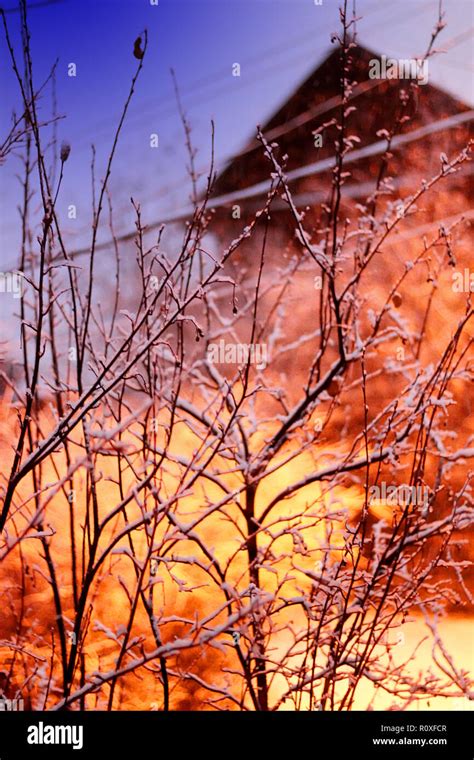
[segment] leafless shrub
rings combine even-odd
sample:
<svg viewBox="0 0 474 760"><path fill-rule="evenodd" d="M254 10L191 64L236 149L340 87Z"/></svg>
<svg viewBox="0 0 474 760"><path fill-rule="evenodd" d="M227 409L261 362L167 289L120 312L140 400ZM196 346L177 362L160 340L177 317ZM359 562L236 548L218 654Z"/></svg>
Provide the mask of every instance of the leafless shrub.
<svg viewBox="0 0 474 760"><path fill-rule="evenodd" d="M138 707L165 710L186 706L252 710L301 709L343 710L371 703L383 691L401 708L434 697L473 697L467 674L456 666L436 627L447 605L470 598L463 576L468 561L459 559L458 543L473 521L471 480L463 467L474 452L467 441L452 449L450 407L473 379L468 357L472 308L470 300L447 342L423 359L426 319L420 331L398 313L404 288L433 258L439 277L451 261L453 226L428 239L393 282L388 278L367 298L372 263L384 256L384 244L423 199L468 160L469 148L442 163L439 172L396 206L380 202L393 138L407 122L404 102L381 161L376 191L349 224L341 214L341 191L347 176L343 160L352 147L349 114L351 26L344 3L340 44L343 74L332 187L320 229L310 232L294 202L277 149L258 133L271 168L272 187L255 217L226 249L211 255L206 243L214 170L211 159L206 192L198 196L189 124L181 111L190 158L195 211L185 229L181 249L166 255L161 232L150 246L139 203L134 200L136 276L139 286L123 308L120 243L115 236L108 184L124 120L146 57L146 35L93 209L90 249L86 265L70 256L56 208L69 151L62 148L57 183L52 185L38 117L28 34L24 33L25 76L21 75L3 14L4 27L25 110L6 146L27 135L20 268L27 284L20 303L23 381L5 375L10 412L4 428L15 442L9 468L3 472L0 552L6 615L1 633L6 693L19 688L35 709ZM302 250L275 274L265 254L272 202L277 194L286 200ZM393 648L408 616L423 614L433 643L433 670L415 671L417 648L397 658ZM107 209L113 241L108 256L115 257L114 293L106 308L95 302L97 234ZM310 318L295 341L286 340L285 325L290 316L292 283L322 278L307 307ZM255 277L240 281L230 278L226 265L258 228L261 233ZM424 503L373 501L370 490L385 483L427 489ZM248 346L238 367L212 361L211 347L242 346ZM33 219L29 203L34 163L42 207L42 222ZM412 359L402 367L393 360L393 346L409 345ZM274 368L292 365L301 354L305 373L295 379ZM268 359L257 367L249 347L265 345ZM432 293L419 305L419 314L429 313Z"/></svg>

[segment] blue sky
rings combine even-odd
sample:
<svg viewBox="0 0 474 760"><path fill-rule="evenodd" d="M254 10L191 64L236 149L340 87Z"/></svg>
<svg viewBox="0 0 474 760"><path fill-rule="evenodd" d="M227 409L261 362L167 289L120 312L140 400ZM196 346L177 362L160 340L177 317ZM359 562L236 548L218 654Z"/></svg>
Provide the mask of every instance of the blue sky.
<svg viewBox="0 0 474 760"><path fill-rule="evenodd" d="M70 142L72 150L58 207L63 212L71 202L77 205L78 219L67 227L72 243L81 245L90 219L90 146L93 141L97 150L97 178L102 176L114 129L137 62L132 55L133 40L146 26L149 36L149 50L117 154L111 185L119 214L118 229L129 227L128 200L131 194L142 203L145 215L151 222L158 214L186 205L189 191L182 126L179 121L169 69L173 66L193 132L198 168L208 165L211 118L216 124L216 158L219 166L252 135L257 123L263 123L330 50L330 32L338 30L338 0L324 0L320 7L311 0L160 0L156 7L147 0L61 0L29 10L36 83L42 82L57 58L57 96L59 113L65 116L58 126L59 138ZM357 0L357 12L363 17L358 26L360 42L394 57L416 56L425 50L437 14L438 0ZM455 41L451 50L430 63L430 80L470 103L472 99L473 66L472 39L461 37L473 24L473 3L469 0L444 0L447 26L439 42ZM0 270L15 262L16 211L20 191L13 176L20 166L13 158L0 171ZM0 68L1 101L9 105L0 115L0 136L5 133L13 105L18 105L15 81L8 65ZM14 40L18 41L18 13L7 13ZM149 146L150 133L159 133L160 147L152 152ZM45 118L50 110L50 93L46 93L41 105ZM67 65L72 61L77 65L77 77L67 77ZM241 64L241 77L232 77L232 63ZM5 62L6 49L2 39L0 53ZM15 1L5 0L5 7L14 9Z"/></svg>

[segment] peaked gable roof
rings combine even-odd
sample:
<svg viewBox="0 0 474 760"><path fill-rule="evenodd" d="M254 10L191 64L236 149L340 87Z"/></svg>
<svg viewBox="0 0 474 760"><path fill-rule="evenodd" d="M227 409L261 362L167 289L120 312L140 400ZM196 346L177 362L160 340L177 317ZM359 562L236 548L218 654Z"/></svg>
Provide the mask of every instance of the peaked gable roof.
<svg viewBox="0 0 474 760"><path fill-rule="evenodd" d="M333 151L335 133L332 124L324 128L325 140L322 148L315 146L314 131L331 121L337 114L341 106L341 55L338 47L329 52L325 59L277 109L262 127L263 135L270 141L276 141L280 147L279 156L289 156L285 161L287 171L302 166L315 160L329 156ZM370 62L381 56L366 47L356 44L351 49L347 77L353 86L348 106L354 109L349 116L350 133L358 137L360 147L379 139L376 132L393 124L399 106L401 90L409 90L410 82L406 80L370 79L368 75ZM269 175L269 163L264 157L262 147L258 140L253 137L240 152L235 155L217 178L214 190L215 195L225 194L260 181ZM412 120L406 129L411 130L469 109L467 105L441 89L429 83L418 87L410 111Z"/></svg>

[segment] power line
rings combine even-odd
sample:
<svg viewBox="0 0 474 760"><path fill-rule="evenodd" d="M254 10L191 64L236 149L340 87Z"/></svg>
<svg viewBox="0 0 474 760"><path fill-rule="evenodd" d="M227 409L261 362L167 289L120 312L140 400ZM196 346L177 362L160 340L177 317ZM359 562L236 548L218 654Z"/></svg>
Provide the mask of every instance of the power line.
<svg viewBox="0 0 474 760"><path fill-rule="evenodd" d="M474 209L470 209L463 212L452 215L443 219L439 219L432 222L421 225L414 229L410 229L400 232L396 231L395 240L391 240L391 244L395 244L398 240L407 239L430 232L432 229L437 228L441 225L451 225L451 224L461 220L469 221L474 218Z"/></svg>
<svg viewBox="0 0 474 760"><path fill-rule="evenodd" d="M308 110L286 123L278 126L265 135L269 140L273 140L311 120L321 114L337 106L341 99L337 96L313 108ZM219 171L238 156L243 155L255 149L256 141L249 144L241 150L224 159L220 164ZM213 74L200 79L188 86L187 90L195 92L196 87L214 84L219 75ZM374 80L362 83L356 87L352 97L356 97L372 88L380 85L381 80ZM273 46L272 48L248 59L246 64L259 61L263 58L267 59L269 54L277 51L281 54L280 46ZM447 41L448 49L454 47L465 39L470 30ZM380 4L376 2L365 11L365 16L370 22L371 18L370 13L374 14L381 10ZM410 17L410 22L415 15L436 4L435 0L430 0L418 9ZM188 177L182 177L179 181L167 186L165 192L183 185ZM313 33L293 41L293 45L308 39L313 39ZM63 0L47 0L36 5L44 5L65 1ZM222 71L221 76L229 77L227 69ZM398 27L406 19L401 19L393 26ZM213 97L220 92L215 90L211 95ZM368 29L374 28L374 24L369 24ZM143 117L142 110L138 116ZM367 33L367 27L363 31Z"/></svg>
<svg viewBox="0 0 474 760"><path fill-rule="evenodd" d="M268 141L272 141L296 129L319 116L337 107L341 102L341 96L337 95L283 123L265 133L265 136ZM252 152L259 147L260 143L256 139L247 143L247 146L233 153L229 156L221 161L217 169L217 173L222 173L229 164L237 158ZM385 80L367 80L355 87L349 101L359 96L382 84ZM166 186L157 196L168 194L170 190L182 187L189 180L189 175L184 175L178 180ZM197 172L199 175L206 171L206 167L201 167Z"/></svg>
<svg viewBox="0 0 474 760"><path fill-rule="evenodd" d="M341 101L340 96L335 96L298 115L292 119L276 127L264 135L270 141L280 137L338 106ZM258 141L254 140L249 142L245 147L220 161L217 169L218 173L222 173L228 165L238 157L250 153L258 147ZM350 98L351 100L381 85L386 80L366 80L355 87ZM189 178L187 174L169 184L160 192L155 193L154 198L167 194L171 191L183 187ZM444 47L450 50L463 42L470 33L471 29L449 39L444 43ZM418 9L418 13L435 4L432 0L428 1L425 5ZM207 167L202 167L197 170L198 175L205 173ZM219 93L215 91L212 96ZM253 58L259 60L258 56Z"/></svg>
<svg viewBox="0 0 474 760"><path fill-rule="evenodd" d="M392 150L432 134L449 129L470 121L474 120L474 109L434 122L405 134L394 137L391 143ZM209 210L221 207L239 201L264 195L271 188L271 180L265 180L248 187L210 199L206 205ZM333 156L292 170L285 175L288 182L321 173L333 168L337 162ZM350 152L344 157L344 166L362 159L385 153L387 146L387 140L381 140L364 147ZM185 220L192 216L195 209L190 205L173 214L163 217L147 226L147 232L157 229L163 224L168 224ZM116 237L116 242L126 242L134 239L137 232L129 232ZM73 257L89 253L90 247L74 250L69 255ZM96 245L95 251L107 248L114 242L112 239Z"/></svg>
<svg viewBox="0 0 474 760"><path fill-rule="evenodd" d="M162 103L170 102L169 106L163 106L157 109L155 113L149 116L141 107L139 102L134 103L138 113L131 115L127 122L128 129L136 123L143 124L147 117L160 122L176 115L176 104L171 102L171 98L165 99ZM115 127L111 119L99 121L103 126L98 133L86 128L80 130L82 134L88 132L88 136L76 141L73 134L70 140L74 147L74 151L90 147L91 142L97 144L97 134L102 135L104 139L109 138L109 130ZM210 92L202 94L199 90L192 92L192 98L186 102L186 108L205 103L213 100L224 93L229 93L229 68L225 75L225 79L220 86L215 86ZM258 80L262 81L269 77L274 77L276 72L274 65L270 62L266 68L258 70ZM308 53L298 54L282 61L285 67L291 67L308 58ZM255 78L242 78L237 82L233 82L233 88L241 91L250 86L255 86ZM89 136L94 133L94 140ZM215 84L219 84L219 78Z"/></svg>
<svg viewBox="0 0 474 760"><path fill-rule="evenodd" d="M295 117L265 133L265 136L268 141L272 141L302 126L308 122L325 113L336 108L342 101L342 97L337 95L300 114ZM381 85L385 80L380 79L378 80L367 80L356 86L347 101L352 100ZM259 145L258 140L253 140L248 146L234 154L230 160L232 161L236 158L247 154L254 151Z"/></svg>
<svg viewBox="0 0 474 760"><path fill-rule="evenodd" d="M26 10L27 8L27 12L39 8L47 7L52 5L63 4L67 0L40 0L39 2L33 3L27 3ZM19 5L14 7L10 7L2 8L5 14L15 13L19 13L21 11L21 7Z"/></svg>
<svg viewBox="0 0 474 760"><path fill-rule="evenodd" d="M269 141L276 139L289 132L296 129L320 115L331 110L339 105L341 101L340 96L335 96L285 122L264 134ZM217 173L222 173L228 165L238 157L248 154L257 148L259 144L257 140L252 140L243 148L220 161L217 169ZM367 80L355 87L350 98L351 100L381 85L386 80ZM167 194L172 190L183 187L189 179L189 175L184 175L179 179L167 185L161 192L155 193L155 198ZM461 43L466 38L466 32L452 38L445 43L449 50ZM207 167L202 167L196 171L198 175L205 173ZM431 1L425 5L433 5Z"/></svg>
<svg viewBox="0 0 474 760"><path fill-rule="evenodd" d="M344 184L342 188L342 197L354 199L367 197L376 190L374 181L361 182ZM310 191L291 195L296 206L301 207L311 204L323 202L327 197L327 191L320 190L318 191ZM407 185L408 181L419 182L422 178L419 176L415 177L411 175L403 175L402 177L390 180L392 189L399 189ZM288 205L283 198L276 198L272 203L272 209L287 209ZM463 176L469 176L474 173L474 166L470 164L463 173ZM456 217L466 216L466 214L457 214ZM467 212L467 216L469 216L471 212Z"/></svg>
<svg viewBox="0 0 474 760"><path fill-rule="evenodd" d="M434 122L405 134L394 137L391 142L391 150L408 143L434 133L445 130L466 122L474 120L474 110L470 110L441 120ZM320 173L335 166L336 162L334 156L314 163L300 167L289 172L287 176L289 180L299 179L314 174ZM387 144L387 140L380 140L363 148L352 151L345 156L344 161L344 165L385 152ZM247 189L255 194L256 187ZM267 190L270 186L270 182L265 182Z"/></svg>
<svg viewBox="0 0 474 760"><path fill-rule="evenodd" d="M229 74L229 67L225 67L198 79L188 85L184 86L179 92L183 98L188 92L193 96L192 103L200 104L205 101L213 99L227 89ZM280 62L282 58L282 42L242 61L244 66L248 67L263 60L267 62L270 57L277 57ZM93 125L81 130L84 135L86 131L89 136L74 143L74 150L91 145L90 135L98 128L100 133L105 134L105 130L111 127L112 120L109 118L98 121ZM162 101L154 116L161 119L174 115L176 111L175 96L171 95ZM127 122L128 127L136 121L143 123L144 118L147 118L147 111L154 108L155 100L151 99L141 103L137 101L139 112L130 116ZM290 44L285 40L285 45L289 50L314 40L314 32L293 39ZM378 0L369 6L366 17L369 20L383 8ZM438 0L429 0L411 14L410 21L429 7L436 4ZM396 28L405 23L406 18L400 18L398 12L392 16L399 21L392 26ZM253 81L243 79L238 84L239 89L255 83ZM299 54L298 58L293 57L284 65L292 65L303 57ZM212 84L212 91L203 96L200 92ZM370 25L364 30L365 33L377 26L379 22ZM215 87L225 79L225 87ZM265 73L273 73L274 68ZM189 100L185 105L189 108ZM393 18L389 17L388 22ZM52 0L58 2L62 0Z"/></svg>
<svg viewBox="0 0 474 760"><path fill-rule="evenodd" d="M340 105L340 96L335 96L298 115L292 119L278 126L266 133L266 138L270 141L298 128L304 124ZM351 96L354 99L376 87L380 86L385 80L366 80L355 87ZM238 157L251 152L258 146L258 142L254 141L247 144L247 146L222 161L218 171L223 171L226 165ZM446 41L445 46L449 50L462 43L471 32L472 28ZM170 189L176 189L184 185L187 178L186 176L166 187L163 192L169 193ZM168 217L164 216L162 222L170 222L175 221L174 216ZM176 220L176 222L190 214L186 212L186 215ZM126 237L119 237L119 240L130 239ZM198 174L202 173L203 169L199 169ZM160 222L150 228L155 228ZM432 5L429 1L426 5ZM253 59L259 59L258 55ZM81 253L87 250L81 249Z"/></svg>
<svg viewBox="0 0 474 760"><path fill-rule="evenodd" d="M341 103L341 96L335 96L300 114L281 125L265 133L265 137L269 141L277 139L288 132L298 128L314 118L335 108ZM349 101L379 86L386 81L382 79L366 80L355 87L349 99ZM472 34L473 26L470 29L446 42L447 50L451 49L459 44ZM256 139L246 147L231 157L232 162L236 157L241 156L253 151L259 144Z"/></svg>

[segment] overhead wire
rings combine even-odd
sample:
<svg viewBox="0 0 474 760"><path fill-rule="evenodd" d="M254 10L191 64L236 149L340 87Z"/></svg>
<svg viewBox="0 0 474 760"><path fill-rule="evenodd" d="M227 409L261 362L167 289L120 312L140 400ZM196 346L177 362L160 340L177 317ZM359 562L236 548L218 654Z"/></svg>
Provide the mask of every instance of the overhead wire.
<svg viewBox="0 0 474 760"><path fill-rule="evenodd" d="M283 124L266 134L266 137L271 140L275 139L284 134L295 129L319 115L330 110L336 106L339 100L337 96L328 101L304 112L303 114L299 114L289 122ZM189 208L185 211L183 210L176 215L161 215L160 220L149 225L148 229L153 229L159 226L164 222L180 221L189 214ZM361 83L355 91L354 98L381 83L377 80L373 80ZM236 192L241 199L247 197L252 197L252 192L258 191L259 184ZM316 168L320 162L305 166L293 171L299 172L303 172L300 176L308 176L304 172L320 171L325 170ZM461 34L446 43L445 46L451 43L450 47L454 47L464 41L469 30ZM245 154L255 149L255 143L249 143L240 151L238 151L232 155L232 159ZM172 189L181 187L184 183L186 178L183 177L180 181L167 186L165 191L168 192ZM215 75L210 75L200 79L201 84L206 84L211 82L215 83ZM417 9L417 12L423 12L426 8L435 4L434 0L430 0ZM252 62L261 60L269 51L262 53L247 59ZM127 233L118 237L119 240L131 239L134 233ZM87 248L76 250L76 255L87 251ZM220 198L232 198L235 194L227 194L227 196L220 196ZM374 12L381 8L379 3L374 3L375 8ZM312 38L313 34L304 36L300 39ZM230 160L230 157L222 161L222 166ZM212 199L212 204L218 202L219 198ZM270 52L278 49L274 45L270 50ZM196 82L188 88L190 89L195 88ZM224 74L228 79L228 70ZM110 243L103 243L103 247ZM246 196L241 194L246 192ZM63 0L57 0L59 3ZM297 178L298 174L293 177ZM266 186L268 189L268 182Z"/></svg>
<svg viewBox="0 0 474 760"><path fill-rule="evenodd" d="M441 119L402 135L395 136L391 142L391 151L409 143L438 132L454 128L462 124L474 120L474 110L459 113L453 116ZM270 189L272 180L268 179L244 188L209 199L206 207L211 210L240 201L264 195ZM286 173L285 178L288 182L322 173L334 167L336 162L335 157L331 157L296 168ZM365 158L370 157L384 153L387 147L387 141L382 139L361 148L349 152L344 159L345 166ZM159 228L164 224L168 224L188 220L194 213L195 207L191 205L169 215L164 215L146 227L147 233ZM115 243L133 240L136 235L135 231L115 236ZM72 251L69 255L73 257L83 255L89 252L89 246ZM114 241L110 239L96 245L95 250L102 250L109 247Z"/></svg>

